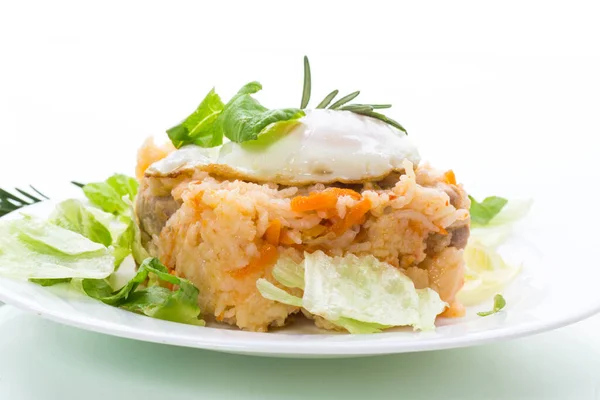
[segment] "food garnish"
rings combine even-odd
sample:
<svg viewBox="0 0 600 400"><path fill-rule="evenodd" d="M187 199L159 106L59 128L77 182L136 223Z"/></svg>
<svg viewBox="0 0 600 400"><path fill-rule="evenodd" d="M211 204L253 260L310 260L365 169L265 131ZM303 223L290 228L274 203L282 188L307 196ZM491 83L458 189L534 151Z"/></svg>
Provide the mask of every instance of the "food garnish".
<svg viewBox="0 0 600 400"><path fill-rule="evenodd" d="M506 302L504 298L501 294L496 294L494 298L494 300L493 309L489 311L483 312L479 312L476 314L482 317L483 317L491 315L497 313L501 310L506 306Z"/></svg>

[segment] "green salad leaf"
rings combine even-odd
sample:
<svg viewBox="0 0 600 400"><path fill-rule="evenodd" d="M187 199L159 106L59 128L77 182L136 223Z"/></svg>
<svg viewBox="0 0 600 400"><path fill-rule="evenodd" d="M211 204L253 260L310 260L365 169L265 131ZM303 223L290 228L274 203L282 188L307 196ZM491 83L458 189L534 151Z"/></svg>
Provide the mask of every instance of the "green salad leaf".
<svg viewBox="0 0 600 400"><path fill-rule="evenodd" d="M132 201L133 201L138 191L139 184L135 178L122 174L114 174L106 180L106 183L112 187L121 197L126 196Z"/></svg>
<svg viewBox="0 0 600 400"><path fill-rule="evenodd" d="M263 278L261 278L256 281L257 288L263 297L270 300L277 301L281 303L293 306L302 307L303 303L302 298L292 295Z"/></svg>
<svg viewBox="0 0 600 400"><path fill-rule="evenodd" d="M203 147L213 147L221 145L224 137L238 143L253 141L268 133L271 139L279 137L277 133L286 134L292 126L289 122L294 121L305 115L302 110L294 108L270 110L263 106L255 99L251 95L261 90L263 86L258 82L250 82L242 87L227 104L223 104L221 98L215 93L214 88L208 93L196 110L180 124L168 130L167 134L176 148L191 144ZM268 144L273 140L265 140L260 143L261 147Z"/></svg>
<svg viewBox="0 0 600 400"><path fill-rule="evenodd" d="M471 196L469 196L471 203L470 209L471 221L472 226L483 226L488 224L503 208L507 204L508 200L504 198L495 196L487 197L480 203Z"/></svg>
<svg viewBox="0 0 600 400"><path fill-rule="evenodd" d="M94 242L99 243L107 247L111 245L112 241L112 237L111 233L107 227L96 219L93 213L88 210L79 200L69 199L58 204L49 219L52 223L69 230L80 234Z"/></svg>
<svg viewBox="0 0 600 400"><path fill-rule="evenodd" d="M128 283L114 292L106 280L99 280L85 279L82 283L83 290L89 296L112 306L116 306L152 317L177 322L199 325L204 325L204 321L198 319L200 310L197 304L198 290L192 283L187 280L170 274L165 266L156 258L147 258L140 266L136 274ZM137 290L139 286L147 280L150 274L154 274L159 280L178 286L177 290L172 291L166 288L158 286L153 286Z"/></svg>
<svg viewBox="0 0 600 400"><path fill-rule="evenodd" d="M497 313L501 310L506 306L506 302L504 298L501 294L496 294L494 298L494 302L493 309L489 311L483 312L478 312L477 315L482 316L482 317L491 315Z"/></svg>
<svg viewBox="0 0 600 400"><path fill-rule="evenodd" d="M42 279L30 278L29 280L30 282L38 284L42 286L47 287L62 283L66 283L71 282L72 278L66 278L46 279Z"/></svg>
<svg viewBox="0 0 600 400"><path fill-rule="evenodd" d="M0 275L24 279L91 278L104 279L114 271L114 258L106 247L90 240L79 234L37 218L29 217L20 219L0 221Z"/></svg>
<svg viewBox="0 0 600 400"><path fill-rule="evenodd" d="M278 282L287 287L296 287L305 290L302 298L294 296L263 279L257 280L257 288L263 297L294 306L301 306L313 314L318 315L352 333L373 333L392 326L403 326L410 325L417 329L425 330L433 329L436 316L442 312L447 305L441 300L436 292L430 289L416 289L410 279L393 266L379 261L374 256L358 257L350 254L343 257L330 257L320 251L310 254L306 252L303 264L297 264L288 259L279 260L273 270L273 276Z"/></svg>
<svg viewBox="0 0 600 400"><path fill-rule="evenodd" d="M110 185L106 182L87 183L83 188L83 191L90 202L104 211L109 213L118 214L124 213L128 210L128 206L119 193Z"/></svg>
<svg viewBox="0 0 600 400"><path fill-rule="evenodd" d="M137 181L133 178L120 174L115 174L109 178L104 182L100 182L90 183L83 186L84 193L91 203L106 212L118 215L127 214L130 208L128 203L123 199L126 195L132 202L137 193L138 187Z"/></svg>

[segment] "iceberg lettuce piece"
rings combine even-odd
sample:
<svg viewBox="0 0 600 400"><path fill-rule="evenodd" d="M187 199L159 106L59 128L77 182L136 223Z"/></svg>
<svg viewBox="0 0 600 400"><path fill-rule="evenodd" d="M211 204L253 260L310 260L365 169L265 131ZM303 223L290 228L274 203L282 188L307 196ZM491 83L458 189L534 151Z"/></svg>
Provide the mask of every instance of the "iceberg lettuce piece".
<svg viewBox="0 0 600 400"><path fill-rule="evenodd" d="M286 304L305 308L310 313L320 316L352 333L374 333L393 326L410 326L422 330L434 329L436 316L442 312L447 306L432 289L415 289L413 282L398 269L371 256L359 257L350 254L343 257L331 257L320 251L310 254L305 252L305 259L303 263L298 264L289 259L281 259L274 268L273 275L278 282L288 287L305 288L302 299L292 295L262 278L257 281L257 287L263 297Z"/></svg>
<svg viewBox="0 0 600 400"><path fill-rule="evenodd" d="M447 306L432 289L415 289L413 282L398 269L371 256L360 257L350 254L343 257L330 257L320 251L311 254L305 253L305 291L303 297L303 305L309 312L321 316L330 321L335 321L341 318L350 318L357 321L388 326L412 326L416 329L425 330L435 329L435 319Z"/></svg>
<svg viewBox="0 0 600 400"><path fill-rule="evenodd" d="M114 258L107 248L78 234L45 221L29 217L20 219L0 221L0 275L23 279L35 278L40 279L75 278L85 278L104 279L114 271Z"/></svg>

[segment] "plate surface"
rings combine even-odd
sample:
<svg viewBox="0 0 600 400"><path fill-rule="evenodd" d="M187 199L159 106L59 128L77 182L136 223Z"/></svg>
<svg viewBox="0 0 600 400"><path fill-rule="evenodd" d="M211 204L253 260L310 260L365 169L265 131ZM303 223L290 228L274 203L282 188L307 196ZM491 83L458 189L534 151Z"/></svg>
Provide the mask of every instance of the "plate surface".
<svg viewBox="0 0 600 400"><path fill-rule="evenodd" d="M139 340L243 354L289 357L344 357L422 351L470 346L529 335L553 329L579 321L600 311L600 294L596 290L596 282L600 276L597 260L586 260L594 244L593 226L589 226L584 219L557 220L550 217L554 211L552 201L536 200L531 215L518 229L514 239L501 250L510 262L523 262L523 271L504 293L507 303L506 311L487 317L478 317L475 312L490 308L492 303L468 308L466 317L459 319L438 319L438 326L435 332L415 332L405 329L390 330L383 333L370 335L354 335L325 333L300 323L271 333L246 332L217 326L199 327L157 320L105 305L85 296L66 285L45 288L28 282L0 278L0 300L54 321L92 331ZM28 213L43 215L52 210L52 203L42 203L28 208ZM558 235L557 232L578 232L577 235ZM581 221L581 226L574 226L574 221Z"/></svg>

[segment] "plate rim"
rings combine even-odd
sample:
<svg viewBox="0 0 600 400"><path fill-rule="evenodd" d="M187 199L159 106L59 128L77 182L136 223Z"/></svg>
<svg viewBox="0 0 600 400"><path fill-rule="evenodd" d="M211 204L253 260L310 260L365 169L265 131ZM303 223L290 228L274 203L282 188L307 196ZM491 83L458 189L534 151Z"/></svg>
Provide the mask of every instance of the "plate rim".
<svg viewBox="0 0 600 400"><path fill-rule="evenodd" d="M282 334L275 342L267 339L274 333L267 333L227 330L228 335L260 336L259 340L250 341L246 338L234 339L222 337L218 340L201 334L193 338L180 334L170 335L130 326L126 328L122 325L96 318L71 318L67 315L42 306L19 295L13 296L1 290L0 301L26 312L34 313L42 318L68 326L106 335L148 342L248 355L257 355L295 357L346 357L394 354L468 347L506 340L511 340L552 330L578 322L600 313L600 302L594 304L562 318L536 320L511 326L473 332L454 338L425 338L417 340L393 340L398 331L364 335L336 334L310 335L289 333L289 339L281 340ZM299 336L313 336L322 339L330 339L344 337L360 337L366 339L376 337L384 340L370 340L338 341L332 340L298 341L293 338ZM1 280L9 280L21 284L32 284L2 277ZM196 329L220 329L211 327L189 326ZM140 318L149 318L141 315L131 314ZM501 317L500 313L491 318ZM175 323L167 321L159 321L163 323ZM118 312L128 312L123 309Z"/></svg>

